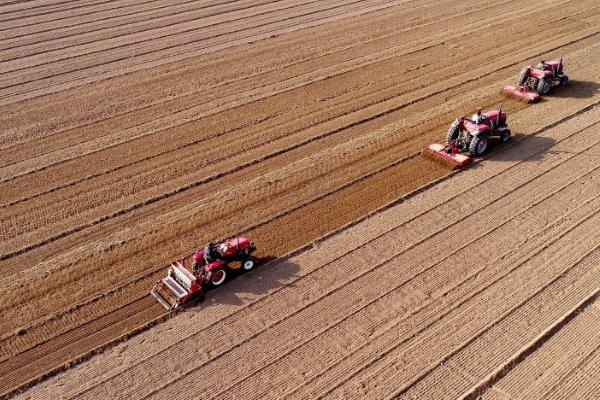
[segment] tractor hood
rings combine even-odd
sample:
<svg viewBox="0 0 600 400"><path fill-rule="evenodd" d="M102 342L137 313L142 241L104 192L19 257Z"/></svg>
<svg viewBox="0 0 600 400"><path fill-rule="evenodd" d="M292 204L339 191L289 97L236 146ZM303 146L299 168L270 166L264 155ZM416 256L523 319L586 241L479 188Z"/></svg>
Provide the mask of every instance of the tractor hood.
<svg viewBox="0 0 600 400"><path fill-rule="evenodd" d="M547 70L545 71L537 69L533 68L535 69L531 69L531 73L530 71L531 76L532 76L539 79L547 77L552 77L553 74L551 70Z"/></svg>
<svg viewBox="0 0 600 400"><path fill-rule="evenodd" d="M465 125L464 123L465 128L469 133L474 134L485 132L489 130L488 126L484 124L476 124L475 122L471 121L465 121Z"/></svg>

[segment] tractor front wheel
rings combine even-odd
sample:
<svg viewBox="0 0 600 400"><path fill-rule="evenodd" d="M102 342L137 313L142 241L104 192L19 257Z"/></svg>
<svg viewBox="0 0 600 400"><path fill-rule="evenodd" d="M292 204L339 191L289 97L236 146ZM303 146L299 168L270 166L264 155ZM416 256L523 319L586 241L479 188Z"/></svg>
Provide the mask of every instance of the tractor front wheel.
<svg viewBox="0 0 600 400"><path fill-rule="evenodd" d="M569 79L567 75L564 75L560 77L560 84L561 86L565 86L568 83Z"/></svg>
<svg viewBox="0 0 600 400"><path fill-rule="evenodd" d="M217 287L223 284L225 281L227 277L227 271L224 269L218 269L214 271L213 271L210 278L210 282L213 287Z"/></svg>
<svg viewBox="0 0 600 400"><path fill-rule="evenodd" d="M502 130L500 134L500 139L502 143L507 143L510 139L510 137L511 131L507 129L503 130Z"/></svg>
<svg viewBox="0 0 600 400"><path fill-rule="evenodd" d="M479 134L481 135L474 136L471 141L469 148L470 154L473 156L478 157L484 154L487 150L489 143L489 137L484 134Z"/></svg>
<svg viewBox="0 0 600 400"><path fill-rule="evenodd" d="M252 270L255 266L256 264L256 260L253 258L248 258L244 260L243 260L241 264L242 268L244 271L248 271Z"/></svg>

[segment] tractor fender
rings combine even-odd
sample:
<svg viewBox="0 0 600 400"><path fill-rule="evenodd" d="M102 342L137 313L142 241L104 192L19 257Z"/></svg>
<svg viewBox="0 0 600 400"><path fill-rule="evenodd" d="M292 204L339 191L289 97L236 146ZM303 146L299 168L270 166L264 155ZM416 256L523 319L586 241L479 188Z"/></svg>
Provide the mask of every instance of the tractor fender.
<svg viewBox="0 0 600 400"><path fill-rule="evenodd" d="M226 263L222 260L218 260L216 261L215 261L206 266L205 269L206 273L210 273L218 269L222 268L226 266Z"/></svg>

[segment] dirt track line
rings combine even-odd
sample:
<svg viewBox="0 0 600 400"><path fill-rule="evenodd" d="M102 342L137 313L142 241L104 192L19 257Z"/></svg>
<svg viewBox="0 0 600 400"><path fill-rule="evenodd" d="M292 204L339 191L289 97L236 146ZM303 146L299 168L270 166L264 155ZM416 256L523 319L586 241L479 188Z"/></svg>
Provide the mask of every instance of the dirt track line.
<svg viewBox="0 0 600 400"><path fill-rule="evenodd" d="M53 22L65 20L65 24L69 24L66 20L73 19L77 20L77 18L111 11L116 12L125 8L142 7L148 5L144 3L153 3L161 0L151 0L147 2L141 2L138 0L103 0L93 3L83 4L79 4L73 7L65 9L51 10L32 15L24 15L4 20L5 26L0 32L9 32L15 29L47 24ZM22 11L14 11L14 13L22 12L27 14L28 10ZM109 3L118 3L113 6L107 5Z"/></svg>
<svg viewBox="0 0 600 400"><path fill-rule="evenodd" d="M146 106L130 109L125 112L119 112L108 117L85 124L68 127L69 130L83 127L112 118L112 117L125 115L135 111L146 109L146 108L163 104L167 104L175 100L180 100L201 91L212 89L216 89L223 86L261 76L267 76L272 72L280 69L294 66L312 61L322 57L326 57L344 52L358 47L367 46L373 42L380 41L399 34L431 25L433 23L427 23L411 28L402 30L400 33L386 34L368 40L364 40L359 43L353 42L349 45L344 45L344 47L333 49L324 50L312 56L301 58L299 60L281 65L278 65L278 68L271 68L257 73L253 73L224 81L216 86L204 86L195 91L185 93L174 98L165 99L160 101L153 101ZM448 18L455 18L464 14L456 14ZM64 132L59 130L52 134L52 135ZM5 147L2 149L7 149L11 147ZM276 82L282 82L281 80Z"/></svg>
<svg viewBox="0 0 600 400"><path fill-rule="evenodd" d="M360 6L343 11L347 7L364 3L375 3L369 7L375 7L386 4L386 0L331 0L324 5L317 0L279 0L275 2L287 2L291 4L272 10L256 10L261 7L249 7L253 14L222 21L195 28L193 24L187 23L190 27L179 32L167 33L150 37L142 32L138 35L140 39L131 38L127 41L123 39L121 44L113 39L105 40L110 47L106 48L99 47L103 41L96 42L87 49L83 46L73 46L68 50L75 51L75 47L83 47L82 53L68 53L61 57L51 60L40 59L41 63L31 63L20 66L30 58L36 59L41 57L26 57L15 62L5 62L8 66L17 65L6 72L0 82L0 91L40 80L65 75L69 73L125 60L132 57L129 48L143 48L144 50L134 55L137 57L179 47L200 41L205 41L252 30L271 25L326 13L335 10L342 11L340 15L363 8ZM157 43L161 42L160 46L151 50L146 47L134 46L149 42ZM98 58L94 54L114 52L114 56L110 57L105 54L101 63L94 63ZM259 22L248 26L231 24L237 21L254 21ZM73 58L90 58L88 65L79 60L74 69ZM219 33L214 28L221 25L233 28ZM205 30L208 36L198 38L191 35ZM179 25L178 23L166 25L165 29ZM53 64L60 64L50 70L48 66ZM289 10L303 8L298 12L293 13ZM166 39L176 37L177 41L173 42ZM23 76L25 70L35 70ZM214 16L228 15L228 11ZM289 25L283 23L283 28ZM65 67L72 68L65 71ZM207 47L215 44L208 44Z"/></svg>
<svg viewBox="0 0 600 400"><path fill-rule="evenodd" d="M193 42L169 47L158 52L152 52L134 57L124 58L122 60L101 64L91 69L100 71L77 70L78 75L83 77L71 77L67 80L55 82L46 82L38 88L31 88L21 84L23 91L19 92L11 92L0 95L0 105L6 105L32 98L55 93L86 84L111 78L162 65L221 50L237 45L269 38L275 34L280 35L306 28L313 27L345 17L361 15L384 9L384 6L356 9L343 14L324 15L293 24L286 25L281 28L270 30L263 29L246 36L240 36L229 41L225 40L212 45L192 46ZM134 62L139 59L144 55L144 61ZM183 46L192 48L176 50ZM106 67L103 71L100 67ZM257 30L260 26L253 29ZM47 80L52 78L43 78Z"/></svg>
<svg viewBox="0 0 600 400"><path fill-rule="evenodd" d="M412 196L414 194L412 193L406 196L405 196L397 201L395 201L391 204L397 204ZM122 289L125 286L118 288L117 288L101 295L98 297L103 297L103 295L105 295L112 294L114 291ZM479 186L483 184L488 181L487 178L486 180L482 182L475 186L474 187L474 188ZM380 210L369 214L365 218L367 218L377 212L382 211ZM138 280L134 280L136 281L129 282L124 286L135 283ZM454 197L449 199L448 198L447 202L454 200L457 196ZM351 224L349 225L341 228L345 229L350 226L354 225L355 224ZM156 272L160 270L162 268L157 268L152 272ZM145 276L143 275L139 277L144 280ZM98 299L96 296L95 298L90 301L95 301ZM363 219L357 220L356 223L364 219L363 217ZM489 178L490 179L494 177L498 175L495 175ZM332 234L339 231L339 230L332 232ZM74 308L75 310L79 307L75 306ZM447 178L443 178L440 180L444 180ZM417 217L422 215L423 214L419 214ZM567 138L563 140L567 140L569 138ZM264 225L267 222L263 222ZM425 186L429 187L430 185ZM87 304L87 301L86 303L83 304Z"/></svg>
<svg viewBox="0 0 600 400"><path fill-rule="evenodd" d="M256 3L257 0L249 0L256 2L235 9L231 6L213 13L201 14L205 9L211 7L204 6L197 8L185 9L168 14L163 13L153 14L148 18L125 22L113 26L103 27L80 33L75 33L57 38L42 37L42 41L14 45L3 50L17 49L10 52L5 52L4 57L0 57L0 61L5 62L49 54L49 58L55 53L67 55L71 57L79 56L87 53L72 54L71 49L76 51L75 47L82 47L82 50L95 49L94 45L101 41L115 41L124 40L127 36L140 34L156 30L160 30L199 21L226 14L249 9L286 0L262 0L263 2ZM204 28L229 23L225 21L199 27L197 23L193 25L197 28ZM121 47L112 42L111 46L101 50L94 50L95 53ZM165 36L156 36L159 38L177 35L184 32L176 32ZM47 61L45 56L42 61L55 62L62 59L52 58ZM125 42L124 46L141 42ZM99 33L107 33L109 34L98 38ZM114 29L122 26L126 26L121 31ZM302 6L312 3L309 1L300 5ZM65 41L66 38L74 38L69 42ZM174 22L165 22L173 18ZM238 5L242 1L235 1ZM84 46L91 43L93 46ZM177 7L181 6L178 2ZM63 52L60 50L68 50Z"/></svg>
<svg viewBox="0 0 600 400"><path fill-rule="evenodd" d="M317 0L276 0L230 11L226 8L215 13L181 22L176 21L161 27L117 36L113 38L94 40L90 46L84 44L69 46L63 49L43 51L38 55L27 56L5 61L9 73L32 69L80 57L102 53L123 48L133 47L138 44L174 37L193 32L200 32L206 30L208 35L213 35L217 32L213 28L222 25L231 25L244 30L255 25L244 26L244 24L235 25L236 22L256 19L257 21L272 20L270 14L283 13L291 9L310 5L317 2ZM348 5L347 1L358 2L365 0L328 0L327 4L333 4L341 6ZM215 36L199 37L195 40L203 40L215 37ZM218 34L222 35L230 33L229 30ZM231 14L236 18L226 19ZM153 32L152 36L147 32Z"/></svg>
<svg viewBox="0 0 600 400"><path fill-rule="evenodd" d="M165 60L159 62L155 61L146 61L142 64L128 67L121 71L120 75L142 69L149 68L153 66L161 65ZM44 94L53 93L57 91L61 91L73 86L73 82L77 81L82 84L90 81L83 78L78 78L73 80L68 84L57 84L53 86L54 90L51 92L47 92L48 88L46 86ZM182 59L179 52L174 56L170 56L169 61L176 61ZM380 8L376 10L372 9L361 13L355 12L351 15L357 15L374 12L385 8ZM12 103L20 100L13 98L12 100L4 101L0 101L0 105ZM254 38L257 40L268 37L268 34L260 34ZM107 75L105 74L92 81L100 80L104 77L112 77L115 75ZM308 24L299 24L300 27L305 27L316 26L310 23ZM185 58L191 57L192 55L187 50ZM322 20L325 21L331 21L333 17L328 17ZM288 30L288 29L281 32L290 32L297 29ZM21 95L9 95L11 96L24 97ZM193 55L198 55L202 53L196 52ZM39 96L36 91L33 95Z"/></svg>
<svg viewBox="0 0 600 400"><path fill-rule="evenodd" d="M360 245L356 248L340 257L341 258L346 256L352 253L360 251L361 248L368 244L372 242L373 241L369 241L369 242ZM352 280L351 281L345 282L340 284L336 289L340 289L349 284ZM334 289L333 291L323 296L316 300L314 301L316 302L327 296L331 293L332 293L336 291ZM378 268L381 264L377 264L371 271L366 272L366 274L373 272L373 270ZM533 207L539 203L539 202L534 203L536 204L531 204L527 209ZM301 279L305 278L306 277L317 271L313 271L308 275L306 275L300 278ZM327 263L320 267L319 268L319 269L324 267L334 261L332 261ZM392 258L403 252L408 251L408 249L403 249L403 251L399 253L394 256L392 256ZM402 228L400 226L396 227L391 231L396 230ZM453 223L453 222L451 222L445 227L451 227ZM429 239L430 238L426 238L421 241L421 243ZM300 312L300 311L309 306L306 306L296 312ZM499 199L495 199L492 203L499 201ZM357 279L363 275L361 275L355 278L353 279ZM415 246L419 244L420 243L416 243L416 244L410 246ZM487 206L489 204L485 204L483 208ZM492 231L499 228L499 227L494 228ZM444 258L445 259L449 257L451 256L449 255ZM391 232L389 231L384 234L388 234ZM379 238L385 235L383 235L376 237ZM275 292L273 292L273 293L268 296L272 296ZM436 265L437 264L442 261L438 261L440 262L436 262ZM386 262L388 261L383 261L382 264ZM257 335L263 332L260 332L255 335ZM188 338L188 337L185 338L181 340L184 340ZM560 190L560 189L556 191L557 192L561 191ZM521 211L525 213L526 210ZM508 224L509 221L504 222ZM466 248L467 245L462 246ZM534 179L534 180L538 178L539 178L539 176ZM405 223L401 224L405 226ZM244 339L244 341L246 340L250 340L248 339ZM175 347L175 344L171 345ZM439 231L434 234L441 232ZM567 186L569 185L565 185L565 187ZM544 199L540 201L540 202L544 200ZM479 239L475 239L473 240L477 240ZM294 280L294 282L298 281ZM309 305L313 303L311 301L311 303ZM573 182L569 183L572 184ZM520 212L519 215L521 214ZM375 240L377 239L372 239Z"/></svg>
<svg viewBox="0 0 600 400"><path fill-rule="evenodd" d="M262 333L267 329L270 329L306 308L327 297L339 290L346 288L352 283L384 266L400 255L424 243L448 229L455 227L456 221L445 221L447 224L434 232L408 246L401 251L378 261L373 267L346 282L341 282L340 285L330 292L309 303L289 316L280 320L248 338L242 339L224 352L211 357L210 359L190 371L180 374L176 380L182 379L190 373L219 358ZM442 259L420 270L415 274L408 277L397 286L381 295L368 301L366 307L376 301L380 298L405 285L430 269L449 259L452 256L468 247L472 243L488 235L511 221L514 217L518 216L541 203L551 196L561 191L565 188L573 184L583 177L599 169L600 165L594 169L576 177L567 184L553 191L548 195L540 200L532 203L524 209L519 211L516 216L508 217L505 221L481 234L475 238L470 238L467 243L462 243L457 249L453 248L449 254L445 254ZM538 175L533 179L526 183L519 186L474 210L467 218L476 218L476 214L483 211L492 204L496 204L506 197L517 192L517 191L544 175ZM322 334L320 331L319 333L309 338L306 342ZM160 389L171 385L175 381L171 381L160 388ZM303 345L306 341L302 341L297 347ZM249 374L250 377L255 371ZM151 392L146 398L152 395ZM599 139L596 143L600 143ZM362 305L360 309L364 309ZM329 326L326 330L330 330ZM240 381L244 379L243 376Z"/></svg>
<svg viewBox="0 0 600 400"><path fill-rule="evenodd" d="M4 40L5 44L11 47L0 47L1 50L6 50L62 39L119 27L132 23L130 20L141 14L149 14L150 18L141 21L160 19L155 15L169 16L179 14L179 11L173 12L166 11L174 8L181 9L186 7L181 7L198 1L194 0L187 0L174 4L171 2L163 0L156 0L143 3L144 8L130 12L123 12L122 10L116 14L108 13L111 9L100 11L94 14L101 14L106 13L111 16L96 17L84 22L78 22L71 24L66 23L65 18L61 18L53 21L60 21L60 25L55 26L11 36ZM125 22L100 28L85 30L82 32L74 32L78 29L69 29L89 25L102 25L98 23L116 19L121 20L125 20ZM190 11L198 10L233 3L240 3L240 0L226 0L219 3L208 4L204 4L199 8L192 7ZM54 36L49 39L48 32L56 32L64 30L66 35L62 36ZM36 41L28 41L24 43L23 37L30 37L32 36L39 36L42 40ZM38 28L45 23L37 23L33 24L20 26L22 27L33 26ZM151 3L159 3L158 7L147 7ZM142 6L142 4L134 5L130 7ZM82 21L79 17L75 21ZM12 29L13 34L17 29ZM159 5L164 2L167 5ZM68 17L68 19L76 17Z"/></svg>
<svg viewBox="0 0 600 400"><path fill-rule="evenodd" d="M106 336L112 339L105 341L99 341L100 344L93 348L85 351L69 358L65 358L56 365L49 369L30 378L25 382L20 383L11 387L7 386L0 388L0 399L8 398L23 391L28 388L62 371L72 368L72 366L87 360L96 354L147 329L168 318L168 314L164 314L153 318L141 318L145 322L133 330L127 331L114 338L114 333L109 330ZM147 309L140 314L137 314L132 317L118 321L118 323L124 323L134 317L143 317L145 314L152 315L152 312L147 312L158 308L156 303L149 309ZM82 340L93 338L102 335L102 330L84 338Z"/></svg>
<svg viewBox="0 0 600 400"><path fill-rule="evenodd" d="M377 118L388 113L396 111L397 109L401 109L403 107L397 107L385 113L381 113L377 114L370 118L365 120L359 121L360 122L367 122L375 118ZM419 99L418 100L424 99L428 97L429 97L430 94L426 94L428 95L423 96ZM356 125L356 122L355 124L346 126L343 128L348 128L354 126L352 125ZM406 103L403 105L409 105L414 102L413 100L413 102ZM333 132L331 133L335 133L337 132Z"/></svg>
<svg viewBox="0 0 600 400"><path fill-rule="evenodd" d="M511 306L507 311L503 311L499 317L495 317L493 322L487 323L466 341L462 343L449 354L447 354L441 359L433 362L426 371L422 373L416 378L412 378L410 383L405 383L405 388L394 393L390 398L395 398L402 395L411 387L415 385L419 382L436 367L450 359L452 355L464 348L475 340L480 336L491 329L518 309L529 302L533 298L539 295L570 272L577 268L584 260L595 252L600 246L600 244L594 246L594 249L586 252L584 256L578 258L577 261L567 267L561 267L560 273L554 276L542 285L526 295L525 299L519 301L515 306ZM377 355L369 362L350 375L346 377L324 393L320 395L320 398L327 396L347 383L368 368L377 368L378 370L385 366L374 367L376 363L383 360L387 355L397 350L403 344L404 340L399 343L394 343L391 347L387 346L385 350ZM470 301L474 302L477 295L483 293L490 285L477 292L473 297L461 304L461 306ZM591 219L586 219L583 223L572 229L580 228ZM594 210L593 215L597 217L600 210ZM520 266L529 260L519 261ZM412 336L415 336L427 330L427 328ZM506 276L516 270L514 267ZM368 376L372 376L376 372L370 372ZM501 278L492 284L493 285L501 281ZM566 238L563 234L562 238Z"/></svg>
<svg viewBox="0 0 600 400"><path fill-rule="evenodd" d="M51 14L78 8L81 8L113 2L115 0L89 0L85 3L81 1L72 0L54 3L51 3L42 7L38 6L23 8L21 4L26 2L13 1L3 4L0 7L5 7L6 5L19 4L18 9L11 11L4 11L0 12L0 15L23 13L31 13L31 10L39 9L45 7L53 7L75 2L79 4L74 7L70 7L46 10L41 10L36 14L32 14L28 15L5 18L0 19L0 22L4 22L9 21L27 18L27 17ZM6 29L0 29L1 32Z"/></svg>
<svg viewBox="0 0 600 400"><path fill-rule="evenodd" d="M581 302L575 307L570 310L557 321L555 325L548 327L548 329L542 332L524 348L505 363L499 367L469 391L461 396L464 400L474 400L479 398L518 365L531 355L538 350L547 342L588 307L596 301L600 295L600 287L595 292Z"/></svg>
<svg viewBox="0 0 600 400"><path fill-rule="evenodd" d="M567 46L597 35L600 31L595 31L591 34L587 34L573 41L570 41L554 48L546 49L543 52L533 55L520 56L518 60L509 64L505 64L500 68L493 71L486 71L482 74L455 84L444 87L440 90L427 93L417 98L390 109L386 112L376 114L371 118L363 121L367 122L399 110L407 106L426 99L432 96L438 95L463 85L491 75L521 63L529 58L542 55L546 52L553 51L559 48ZM111 145L89 151L79 152L70 151L68 157L62 157L57 161L41 164L45 167L38 166L34 169L27 168L22 165L16 164L9 168L0 168L0 170L12 170L16 172L2 178L0 183L9 181L20 176L25 176L38 171L42 171L51 166L56 165L86 155L91 154L135 140L156 132L152 131L132 135L128 133L126 138L111 141ZM250 96L249 100L244 101L243 104L250 104L273 95L272 91L267 94L260 95L260 92ZM277 90L276 94L288 92L306 84L300 81L300 83ZM350 66L334 73L326 74L326 78L321 77L320 80L344 74ZM436 45L429 45L424 48L414 49L404 55L411 54L415 52L422 51ZM380 104L398 96L392 96L377 102L371 105ZM198 106L193 106L185 110L180 111L177 113L187 112L191 112ZM210 112L214 113L222 111L220 108ZM196 115L196 119L206 115ZM309 83L313 83L317 80L311 79ZM383 61L377 58L376 62ZM354 65L351 69L357 68ZM356 124L346 126L351 127ZM309 76L316 73L310 73ZM468 76L468 72L464 74Z"/></svg>
<svg viewBox="0 0 600 400"><path fill-rule="evenodd" d="M265 76L272 72L285 68L291 67L321 58L344 52L362 46L367 46L371 43L397 36L405 33L459 17L475 13L475 11L455 14L440 19L435 22L428 22L416 26L391 33L386 33L368 40L364 40L360 42L352 42L348 45L341 47L322 51L312 56L301 58L296 61L278 65L277 68L270 68L257 73L253 73L236 78L227 80L219 84L212 86L203 86L196 91L186 92L173 98L152 101L146 105L140 107L128 109L123 112L118 111L110 116L87 123L69 127L68 130L81 128L116 117L128 114L162 104L167 104L173 100L180 100L201 91L212 89L216 89L223 86L261 76ZM51 136L65 131L59 129L51 134ZM9 149L20 144L16 144L8 147L3 147L2 150ZM502 4L508 3L515 0L505 0ZM489 5L482 8L485 9L493 7Z"/></svg>
<svg viewBox="0 0 600 400"><path fill-rule="evenodd" d="M467 192L465 192L465 196L468 196ZM505 172L509 170L507 170L500 173L507 173ZM584 128L584 130L586 129L588 128ZM582 131L577 131L580 132Z"/></svg>
<svg viewBox="0 0 600 400"><path fill-rule="evenodd" d="M269 368L272 364L277 362L324 333L335 328L343 322L355 316L356 313L360 312L389 294L404 286L421 274L424 274L460 253L476 242L480 241L485 237L511 223L512 218L516 218L549 199L567 187L572 185L579 180L576 180L551 193L548 197L543 198L518 214L474 238L470 239L468 243L464 243L442 258L398 285L382 293L382 295L370 301L352 314L346 316L339 321L323 330L282 353L268 363L258 369L254 370L234 381L213 396L217 398L246 379L248 379L264 369ZM444 294L432 299L415 310L411 310L407 316L403 316L399 321L403 321L416 314L426 307L476 276L488 266L478 270L467 276L457 284L444 292ZM511 255L511 251L507 251L502 255L497 257L495 260L500 261ZM577 207L578 209L591 202L598 199L600 195L597 195ZM560 218L561 222L570 215L576 211L574 209L569 211ZM541 229L540 232L546 231L555 225L559 225L557 220L556 222ZM291 393L289 392L284 395L288 397ZM386 263L394 261L389 259Z"/></svg>
<svg viewBox="0 0 600 400"><path fill-rule="evenodd" d="M441 365L436 366L430 377L411 390L404 393L402 397L410 397L426 388L431 386L432 381L444 382L447 376L456 378L461 376L449 391L454 392L452 396L457 398L467 392L482 378L496 366L504 363L539 338L538 334L545 332L571 310L588 297L590 293L597 292L600 287L598 264L600 254L597 249L590 254L585 254L573 261L576 267L561 273L556 283L544 292L533 297L523 304L488 327L471 341L461 343L457 354ZM522 325L524 318L531 318L531 323L526 326ZM517 326L517 333L508 333L513 326ZM548 268L555 270L555 266L549 264ZM478 356L485 354L491 359ZM590 240L597 240L597 238L588 238L588 245ZM508 341L502 346L502 340ZM552 260L556 262L561 263L561 260ZM532 279L528 284L536 281ZM543 264L538 268L544 268ZM479 354L473 353L478 350ZM475 366L480 366L481 370Z"/></svg>
<svg viewBox="0 0 600 400"><path fill-rule="evenodd" d="M484 280L485 288L474 287L456 298L456 302L449 307L448 303L450 300L445 297L455 288L472 278L478 278L489 267L478 268L458 285L443 292L440 298L444 297L444 302L438 305L441 314L432 314L429 318L434 318L416 332L410 333L409 337L401 339L399 345L407 342L439 321L452 312L458 309L466 302L521 267L522 263L515 268L513 263L520 263L519 257L525 257L530 260L543 252L546 247L554 243L576 227L582 221L588 217L579 218L577 222L567 227L562 226L567 222L571 222L568 216L572 216L573 212L568 212L552 223L552 229L555 233L555 237L550 236L548 243L544 240L535 238L527 243L527 239L520 241L518 251L514 253L507 251L485 265L496 265L494 269L489 270L490 277L495 279L490 283ZM302 389L306 389L308 384L320 378L335 368L344 368L347 374L349 366L339 367L341 363L355 356L357 352L365 348L365 357L370 357L367 347L373 342L385 336L394 337L394 330L403 322L407 323L410 318L417 315L430 306L436 304L438 299L434 299L418 309L410 312L408 316L396 319L395 323L368 340L358 347L353 347L353 351L334 361L328 366L307 380L286 392L284 396L288 397ZM598 199L597 195L594 199L586 202L586 207ZM548 226L539 230L536 234L550 230ZM311 397L316 397L316 389L312 389ZM302 396L309 396L305 392ZM584 207L578 207L578 211ZM385 325L389 325L386 319ZM468 290L464 287L462 291Z"/></svg>
<svg viewBox="0 0 600 400"><path fill-rule="evenodd" d="M381 117L403 108L409 105L460 86L466 83L480 79L483 76L487 76L492 74L497 71L489 71L479 76L450 86L392 108L334 130L316 136L312 138L285 148L276 151L250 162L244 163L215 175L204 178L199 181L195 181L165 193L151 197L143 202L135 204L110 214L105 215L87 223L48 238L40 242L35 243L14 251L1 255L0 260L5 260L43 246L110 219L133 211L147 205L155 203L159 201L222 177L288 152L314 141L352 127Z"/></svg>
<svg viewBox="0 0 600 400"><path fill-rule="evenodd" d="M557 391L559 388L563 388L567 385L564 384L571 378L573 374L583 370L583 367L600 354L600 344L589 354L577 363L577 365L566 375L559 380L540 397L542 399L550 399L552 393Z"/></svg>
<svg viewBox="0 0 600 400"><path fill-rule="evenodd" d="M600 301L596 300L538 350L525 360L519 364L497 383L483 394L481 398L487 400L497 392L506 393L506 398L515 397L531 400L545 400L550 398L550 394L558 387L565 389L563 382L576 371L582 371L584 366L600 349L600 330L594 329L600 322ZM462 362L454 364L462 365Z"/></svg>
<svg viewBox="0 0 600 400"><path fill-rule="evenodd" d="M405 47L410 46L410 43L417 42L423 42L422 38L421 40L415 40L411 42L398 46L392 47L395 48L401 49ZM448 38L447 35L438 35L440 39L436 43L440 44L449 39ZM412 48L408 47L408 49L401 52L399 55L405 55L407 50L409 55L414 52ZM523 10L522 9L519 13L515 12L510 12L506 14L513 14L518 17L522 17L521 13ZM462 35L473 31L472 27L471 29L464 32L460 31L456 33L459 35ZM371 62L378 62L389 59L389 58L376 58ZM399 34L410 31L418 29L422 26L418 26L413 29L408 29L399 33ZM468 15L474 13L467 13L463 14L458 14L451 17L456 18L462 15ZM364 56L359 59L363 59L367 60L374 57L370 56L366 57ZM351 46L341 50L343 51L354 48L356 46ZM387 52L388 54L390 51L390 49L378 52L383 54ZM325 56L336 53L334 52L327 52L323 55ZM351 59L345 62L347 64L355 59ZM490 23L494 23L495 19L490 19ZM368 44L373 41L367 41L363 44ZM382 39L378 37L374 39L376 41ZM429 35L428 37L432 37L436 35L435 32L433 35ZM369 65L364 63L359 65L360 66ZM389 35L384 35L383 39L388 37ZM428 26L432 24L424 24L423 26ZM421 48L424 46L419 46L416 50ZM291 63L292 66L298 63ZM391 35L392 36L398 36L396 35ZM229 81L225 83L232 82ZM268 73L269 71L264 72Z"/></svg>

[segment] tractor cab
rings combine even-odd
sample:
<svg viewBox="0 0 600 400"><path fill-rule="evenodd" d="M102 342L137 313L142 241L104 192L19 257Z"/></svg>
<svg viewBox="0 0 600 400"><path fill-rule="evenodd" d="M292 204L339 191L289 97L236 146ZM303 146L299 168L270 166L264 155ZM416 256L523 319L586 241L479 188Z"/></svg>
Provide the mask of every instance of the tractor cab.
<svg viewBox="0 0 600 400"><path fill-rule="evenodd" d="M536 69L547 72L549 72L552 74L549 76L555 77L561 74L562 74L563 65L562 64L562 59L560 60L553 60L549 61L541 60L541 61L536 67Z"/></svg>

